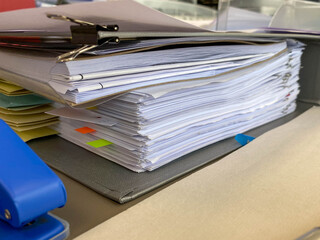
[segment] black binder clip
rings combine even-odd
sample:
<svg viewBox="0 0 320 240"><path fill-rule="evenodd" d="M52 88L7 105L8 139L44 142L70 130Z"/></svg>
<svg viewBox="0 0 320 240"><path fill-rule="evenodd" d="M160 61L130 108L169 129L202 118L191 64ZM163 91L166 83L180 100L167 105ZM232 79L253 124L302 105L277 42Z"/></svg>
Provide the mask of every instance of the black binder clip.
<svg viewBox="0 0 320 240"><path fill-rule="evenodd" d="M57 60L59 62L73 61L78 55L95 48L101 46L105 44L114 43L116 44L120 42L119 37L101 38L100 39L99 32L108 31L116 31L120 30L118 25L100 25L85 21L76 19L61 15L55 14L47 14L47 18L66 21L73 22L79 25L74 25L70 26L71 34L71 43L78 44L84 44L81 48L76 49L64 54L60 55Z"/></svg>

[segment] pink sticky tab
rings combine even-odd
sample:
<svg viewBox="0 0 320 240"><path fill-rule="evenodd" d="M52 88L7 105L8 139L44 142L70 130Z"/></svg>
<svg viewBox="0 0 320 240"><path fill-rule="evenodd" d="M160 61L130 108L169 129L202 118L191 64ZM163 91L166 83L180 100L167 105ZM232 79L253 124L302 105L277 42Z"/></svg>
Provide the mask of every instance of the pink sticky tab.
<svg viewBox="0 0 320 240"><path fill-rule="evenodd" d="M86 134L91 133L97 131L88 127L83 127L81 128L76 129L74 130L83 134Z"/></svg>

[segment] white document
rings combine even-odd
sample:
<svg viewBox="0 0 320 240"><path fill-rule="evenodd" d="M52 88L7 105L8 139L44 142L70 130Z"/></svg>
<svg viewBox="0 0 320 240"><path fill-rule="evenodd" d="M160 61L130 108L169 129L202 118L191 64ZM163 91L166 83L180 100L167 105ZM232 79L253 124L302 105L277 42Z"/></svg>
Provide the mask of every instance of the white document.
<svg viewBox="0 0 320 240"><path fill-rule="evenodd" d="M77 109L69 107L66 107L62 108L57 108L47 112L47 114L49 114L61 117L92 123L98 124L106 126L112 126L116 124L115 120L103 115L84 109Z"/></svg>

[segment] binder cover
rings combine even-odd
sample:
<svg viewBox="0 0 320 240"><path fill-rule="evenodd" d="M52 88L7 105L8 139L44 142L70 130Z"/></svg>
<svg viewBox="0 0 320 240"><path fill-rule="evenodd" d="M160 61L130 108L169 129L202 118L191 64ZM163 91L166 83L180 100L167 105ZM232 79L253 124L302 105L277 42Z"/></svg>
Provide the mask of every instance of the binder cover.
<svg viewBox="0 0 320 240"><path fill-rule="evenodd" d="M212 163L221 157L235 150L241 146L234 138L230 138L211 145L182 157L152 172L136 173L98 156L59 137L55 136L44 139L31 141L29 144L33 149L46 163L104 196L120 203L128 202L140 196L182 176L209 163ZM291 120L312 106L308 104L300 104L295 112L265 125L249 131L245 134L256 137L273 128L283 124Z"/></svg>

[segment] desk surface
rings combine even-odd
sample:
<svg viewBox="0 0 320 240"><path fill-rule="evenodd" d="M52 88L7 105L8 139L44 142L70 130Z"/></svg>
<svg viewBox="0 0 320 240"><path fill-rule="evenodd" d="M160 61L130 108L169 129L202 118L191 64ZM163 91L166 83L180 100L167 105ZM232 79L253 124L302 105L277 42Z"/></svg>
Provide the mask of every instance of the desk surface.
<svg viewBox="0 0 320 240"><path fill-rule="evenodd" d="M130 202L124 204L120 204L116 202L104 197L72 179L62 173L55 171L64 183L68 194L68 200L66 206L60 209L57 209L52 212L70 223L70 239L74 238L105 221L136 204L177 181L189 175L184 176L172 182Z"/></svg>
<svg viewBox="0 0 320 240"><path fill-rule="evenodd" d="M320 153L320 107L314 107L289 123L272 130L217 162L177 182L103 223L99 226L81 236L78 240L99 239L144 240L155 239L191 240L196 239L289 239L296 239L313 229L320 224L320 191L319 187L320 177L319 171L320 167L319 157ZM303 239L320 239L312 234Z"/></svg>

